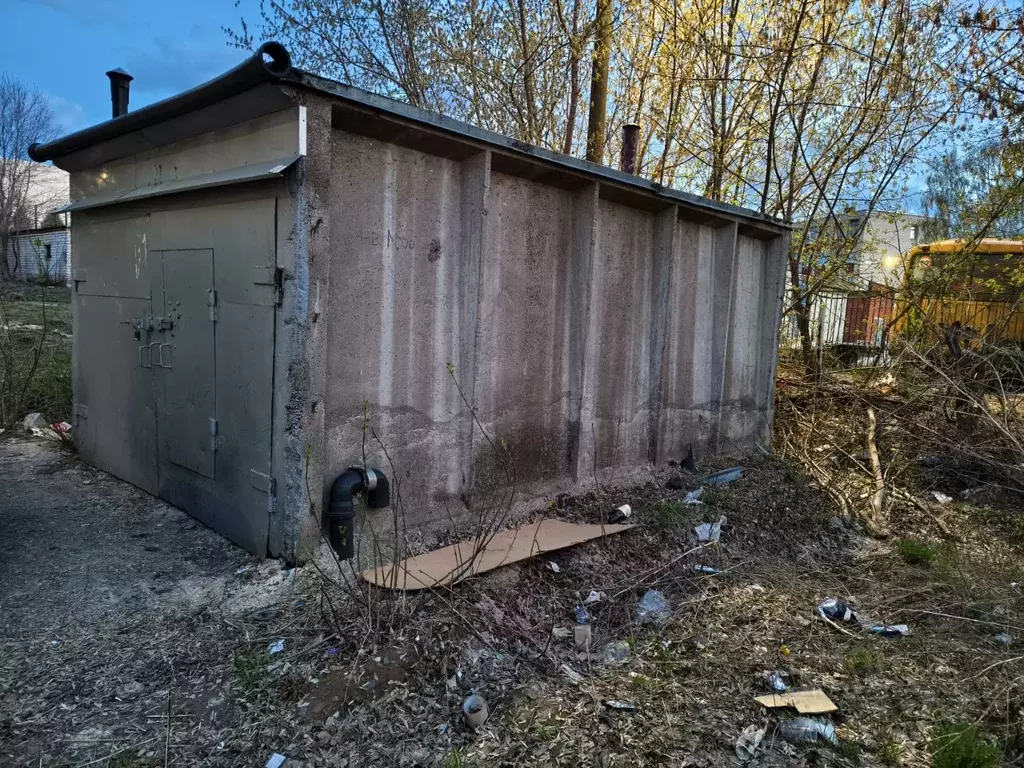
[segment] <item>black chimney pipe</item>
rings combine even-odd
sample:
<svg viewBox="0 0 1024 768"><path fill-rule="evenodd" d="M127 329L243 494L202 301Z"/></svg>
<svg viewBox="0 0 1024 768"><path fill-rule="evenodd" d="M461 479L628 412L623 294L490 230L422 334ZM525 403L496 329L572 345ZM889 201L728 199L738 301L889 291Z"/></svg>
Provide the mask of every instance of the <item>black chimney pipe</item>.
<svg viewBox="0 0 1024 768"><path fill-rule="evenodd" d="M122 69L118 68L105 72L110 81L112 116L114 119L128 113L130 83L134 78Z"/></svg>
<svg viewBox="0 0 1024 768"><path fill-rule="evenodd" d="M622 126L622 145L620 159L620 170L629 174L636 174L636 164L640 126L636 124L628 123Z"/></svg>
<svg viewBox="0 0 1024 768"><path fill-rule="evenodd" d="M355 512L354 497L365 492L367 506L372 509L388 507L390 503L389 483L385 475L378 470L350 467L335 480L332 484L326 521L330 545L342 560L351 559L354 555Z"/></svg>

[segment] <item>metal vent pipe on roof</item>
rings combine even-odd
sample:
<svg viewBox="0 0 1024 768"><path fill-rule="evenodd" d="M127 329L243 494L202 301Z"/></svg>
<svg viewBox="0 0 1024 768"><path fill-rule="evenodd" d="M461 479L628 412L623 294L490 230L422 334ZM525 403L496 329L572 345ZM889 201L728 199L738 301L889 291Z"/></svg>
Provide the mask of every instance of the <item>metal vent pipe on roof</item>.
<svg viewBox="0 0 1024 768"><path fill-rule="evenodd" d="M118 68L105 72L110 81L111 102L112 110L112 118L120 117L128 112L130 82L134 79L131 75L122 69Z"/></svg>
<svg viewBox="0 0 1024 768"><path fill-rule="evenodd" d="M640 126L637 124L627 123L622 126L622 144L620 158L620 170L629 174L635 174L638 148L638 143Z"/></svg>

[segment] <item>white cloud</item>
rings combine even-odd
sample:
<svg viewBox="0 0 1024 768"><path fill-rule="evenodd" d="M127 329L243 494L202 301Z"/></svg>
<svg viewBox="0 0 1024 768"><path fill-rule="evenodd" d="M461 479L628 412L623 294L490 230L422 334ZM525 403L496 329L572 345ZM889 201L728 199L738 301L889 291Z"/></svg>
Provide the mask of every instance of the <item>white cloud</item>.
<svg viewBox="0 0 1024 768"><path fill-rule="evenodd" d="M79 104L63 97L46 94L46 97L51 108L58 133L62 135L82 129L90 125L84 108Z"/></svg>

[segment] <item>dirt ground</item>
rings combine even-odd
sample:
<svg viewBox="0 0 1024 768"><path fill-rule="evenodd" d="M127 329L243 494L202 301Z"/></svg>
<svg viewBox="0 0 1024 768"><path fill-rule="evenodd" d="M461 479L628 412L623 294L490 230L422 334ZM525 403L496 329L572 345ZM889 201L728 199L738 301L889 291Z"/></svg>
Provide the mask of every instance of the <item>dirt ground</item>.
<svg viewBox="0 0 1024 768"><path fill-rule="evenodd" d="M887 539L870 538L795 467L779 459L747 460L743 480L706 490L699 506L677 503L698 477L668 469L636 487L596 489L580 498L561 497L534 514L595 523L625 500L633 505L636 529L441 589L407 594L368 589L327 557L293 571L273 562L257 563L178 511L82 464L51 442L16 439L0 443L0 531L5 544L0 596L6 620L0 635L0 754L6 764L33 766L261 766L276 752L288 757L285 766L738 766L734 743L746 727L764 728L764 740L748 765L930 765L940 730L952 723L973 724L1006 764L1020 763L1024 741L1022 537L1003 507L980 493L943 504L925 499L901 512ZM797 689L822 689L835 703L838 744L789 744L777 728L795 712L766 710L753 699L768 691L767 674L783 671ZM564 635L573 629L576 606L593 590L591 649L577 649ZM814 607L830 596L849 602L864 624L828 624L816 616ZM464 724L460 704L473 690L487 699L491 718L474 732ZM662 621L642 622L636 607L647 590L659 590L670 606ZM720 543L700 546L692 527L726 516ZM908 623L910 637L880 638L869 626ZM719 460L698 468L703 472L725 467ZM938 514L952 538L937 532Z"/></svg>

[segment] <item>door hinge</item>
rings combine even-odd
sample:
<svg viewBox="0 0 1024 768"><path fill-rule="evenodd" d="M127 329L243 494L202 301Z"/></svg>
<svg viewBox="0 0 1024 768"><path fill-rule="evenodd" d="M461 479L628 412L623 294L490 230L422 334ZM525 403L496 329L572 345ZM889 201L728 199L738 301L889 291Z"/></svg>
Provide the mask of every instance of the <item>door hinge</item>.
<svg viewBox="0 0 1024 768"><path fill-rule="evenodd" d="M210 447L211 452L216 452L218 448L218 419L214 418L209 418L209 425Z"/></svg>
<svg viewBox="0 0 1024 768"><path fill-rule="evenodd" d="M217 322L217 291L214 289L208 289L207 294L207 301L209 309L209 317L211 322Z"/></svg>

